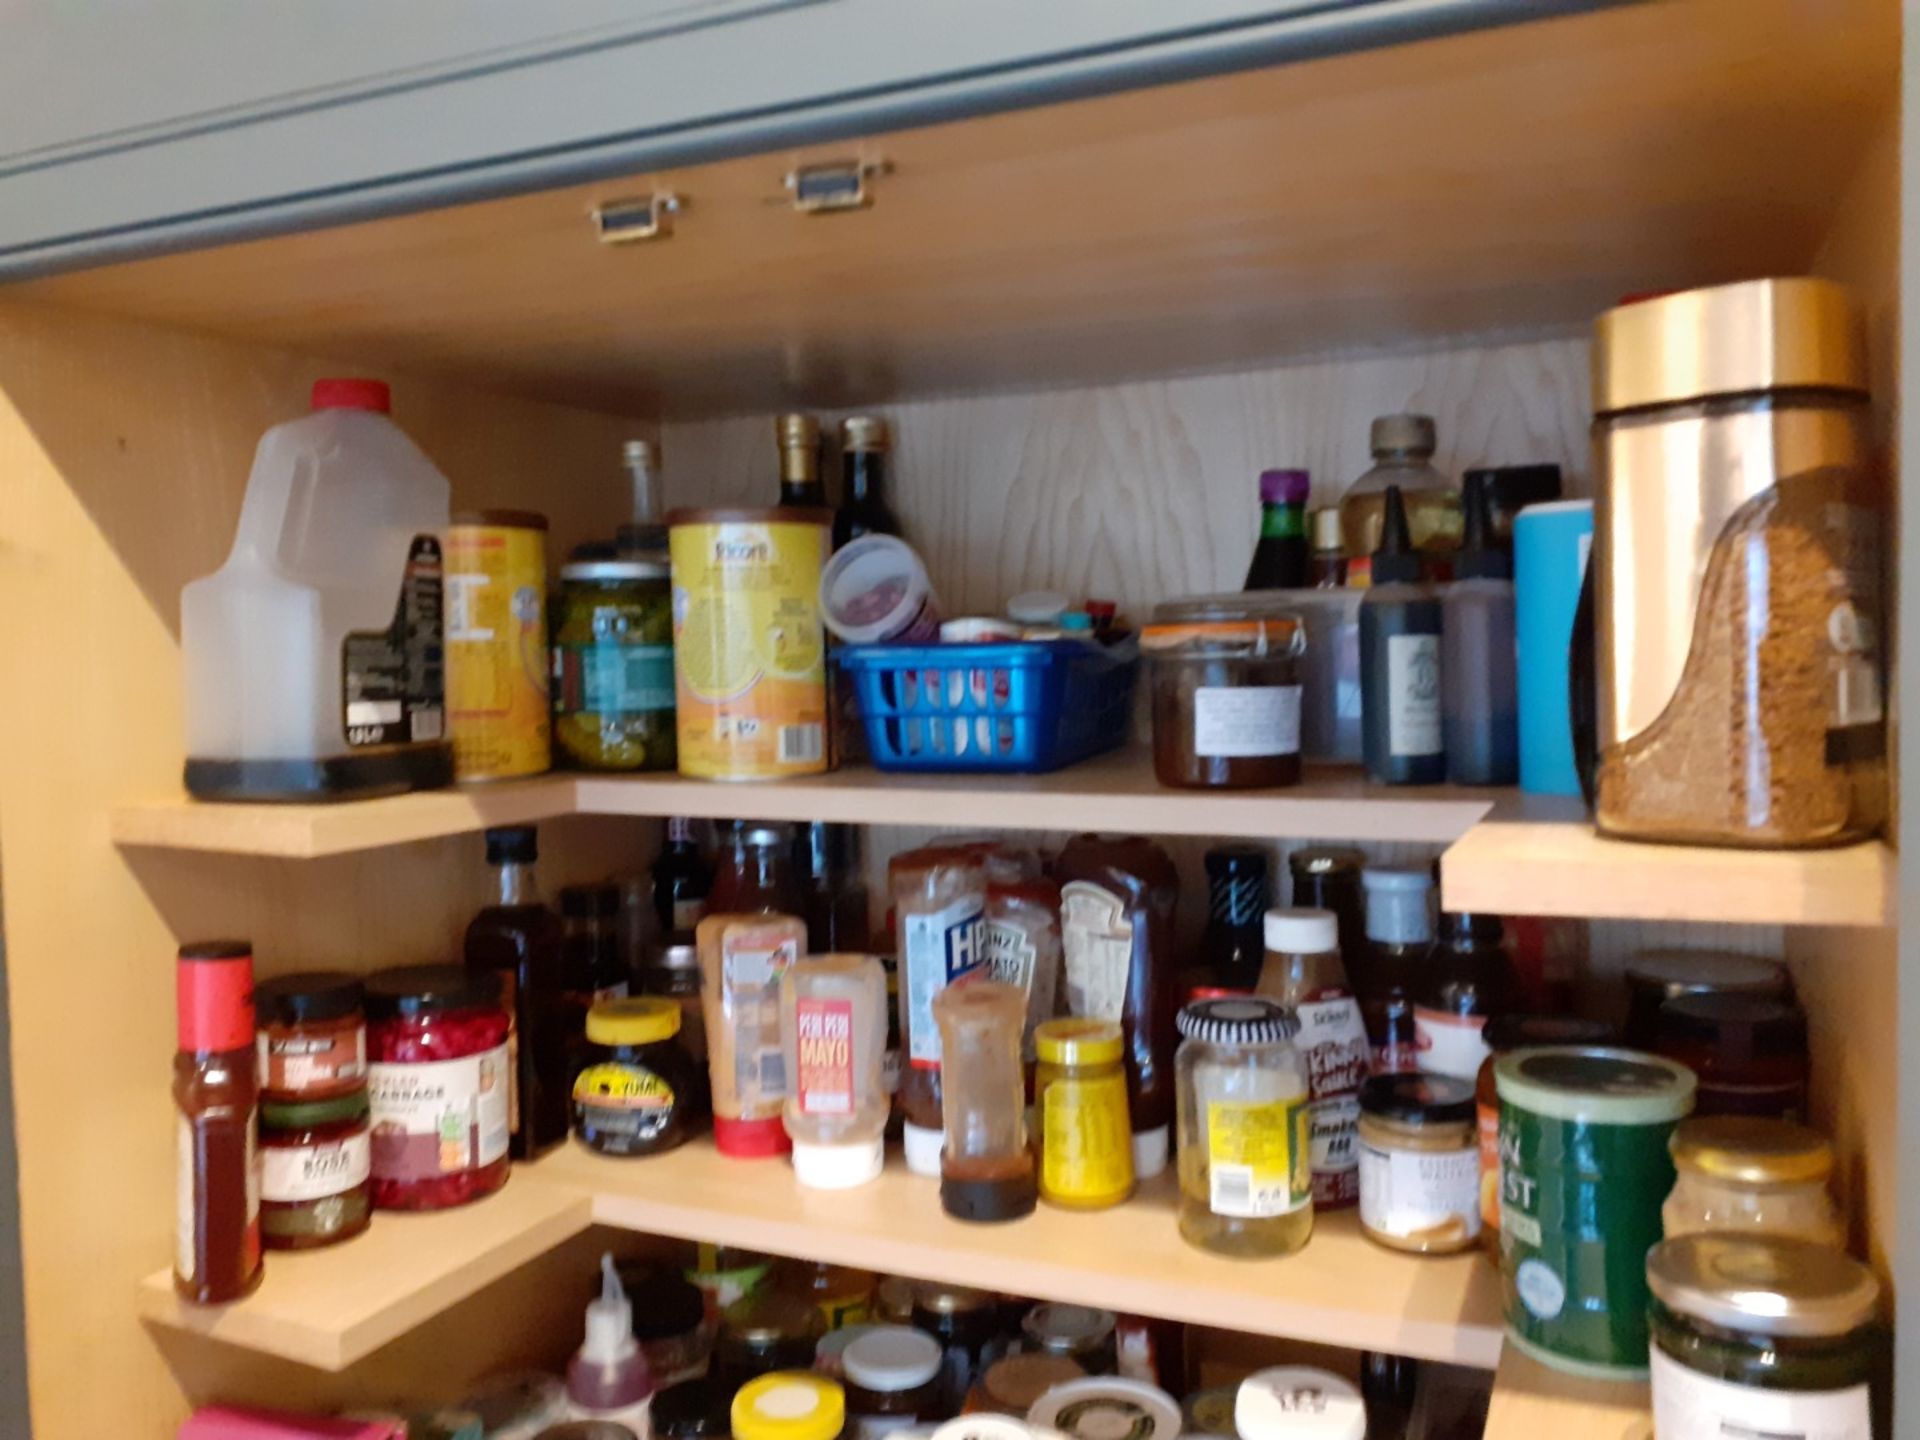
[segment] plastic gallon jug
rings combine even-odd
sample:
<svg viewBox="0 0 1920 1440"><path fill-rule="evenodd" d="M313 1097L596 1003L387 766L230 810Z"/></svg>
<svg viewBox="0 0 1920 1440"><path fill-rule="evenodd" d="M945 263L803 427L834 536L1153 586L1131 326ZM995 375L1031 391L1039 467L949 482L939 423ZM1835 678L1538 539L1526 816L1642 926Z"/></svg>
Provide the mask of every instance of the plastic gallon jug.
<svg viewBox="0 0 1920 1440"><path fill-rule="evenodd" d="M287 801L360 797L442 786L452 780L452 751L445 734L441 535L449 524L449 482L389 418L389 390L383 382L333 379L314 383L311 415L270 428L257 449L231 554L220 571L187 585L182 596L188 791L204 799Z"/></svg>

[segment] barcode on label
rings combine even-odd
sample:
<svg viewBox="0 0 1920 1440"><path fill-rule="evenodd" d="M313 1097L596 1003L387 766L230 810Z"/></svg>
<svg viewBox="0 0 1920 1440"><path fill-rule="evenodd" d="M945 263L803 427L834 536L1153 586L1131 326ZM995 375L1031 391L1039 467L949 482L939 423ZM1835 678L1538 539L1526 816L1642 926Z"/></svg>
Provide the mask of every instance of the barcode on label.
<svg viewBox="0 0 1920 1440"><path fill-rule="evenodd" d="M1211 1171L1210 1208L1218 1214L1244 1216L1252 1213L1252 1167L1237 1165L1224 1166L1215 1164Z"/></svg>
<svg viewBox="0 0 1920 1440"><path fill-rule="evenodd" d="M778 759L780 763L808 763L818 761L823 758L824 727L816 723L780 727L778 731Z"/></svg>

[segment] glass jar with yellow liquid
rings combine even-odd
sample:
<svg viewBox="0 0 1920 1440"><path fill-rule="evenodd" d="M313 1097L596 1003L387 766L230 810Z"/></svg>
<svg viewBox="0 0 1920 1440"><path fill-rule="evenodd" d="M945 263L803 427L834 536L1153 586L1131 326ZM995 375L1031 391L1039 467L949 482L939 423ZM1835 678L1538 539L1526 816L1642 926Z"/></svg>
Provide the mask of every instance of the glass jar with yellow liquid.
<svg viewBox="0 0 1920 1440"><path fill-rule="evenodd" d="M1347 585L1363 587L1370 583L1371 556L1381 546L1387 486L1399 486L1414 548L1422 554L1427 579L1446 578L1434 573L1431 557L1449 555L1459 547L1463 526L1460 491L1431 463L1436 447L1435 423L1429 415L1395 414L1374 418L1370 432L1370 449L1376 464L1352 484L1340 502L1341 531L1347 557Z"/></svg>
<svg viewBox="0 0 1920 1440"><path fill-rule="evenodd" d="M1180 1189L1179 1224L1182 1237L1197 1247L1230 1256L1254 1258L1289 1254L1306 1245L1313 1227L1308 1074L1292 1041L1299 1027L1291 1010L1261 997L1228 997L1197 1001L1181 1011L1178 1022L1183 1039L1176 1060Z"/></svg>

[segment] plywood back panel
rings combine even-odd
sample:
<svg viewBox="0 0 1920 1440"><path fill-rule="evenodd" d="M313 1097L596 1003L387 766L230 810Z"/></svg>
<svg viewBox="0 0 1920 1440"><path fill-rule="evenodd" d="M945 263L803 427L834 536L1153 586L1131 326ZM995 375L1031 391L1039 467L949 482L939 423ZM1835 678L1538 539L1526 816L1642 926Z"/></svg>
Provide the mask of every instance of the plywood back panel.
<svg viewBox="0 0 1920 1440"><path fill-rule="evenodd" d="M225 558L258 433L305 409L308 382L337 368L317 360L31 306L0 306L0 686L10 698L0 736L0 823L34 1434L44 1440L169 1437L186 1398L217 1392L234 1364L216 1345L169 1344L164 1355L132 1316L131 1287L171 1253L174 1148L171 1128L172 952L180 939L234 931L253 937L268 975L314 962L356 968L445 956L485 885L480 843L426 844L312 864L117 853L106 838L106 812L117 802L177 786L182 754L178 589ZM457 504L540 504L552 514L556 546L612 528L626 504L617 456L630 421L400 379L395 379L395 416L453 479ZM549 883L643 864L648 830L618 822L576 821L549 834Z"/></svg>
<svg viewBox="0 0 1920 1440"><path fill-rule="evenodd" d="M1897 85L1894 0L1689 0L1634 6L820 146L804 153L761 155L33 281L25 294L281 345L484 380L568 402L658 401L710 412L778 399L821 404L1231 367L1365 346L1407 346L1465 333L1528 333L1580 321L1624 292L1736 279L1803 267L1874 116ZM849 158L889 161L869 210L826 216L794 214L781 183L793 165ZM670 239L616 247L596 244L589 209L658 189L687 198Z"/></svg>

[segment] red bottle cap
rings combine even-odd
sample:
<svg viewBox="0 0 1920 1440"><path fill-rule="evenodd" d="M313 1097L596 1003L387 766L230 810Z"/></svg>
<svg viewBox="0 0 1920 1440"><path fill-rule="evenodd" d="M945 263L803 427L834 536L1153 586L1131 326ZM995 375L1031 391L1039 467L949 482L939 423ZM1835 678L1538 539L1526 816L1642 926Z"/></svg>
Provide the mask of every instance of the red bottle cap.
<svg viewBox="0 0 1920 1440"><path fill-rule="evenodd" d="M310 398L311 410L336 409L357 409L385 414L390 412L390 389L385 381L359 378L323 378L314 382Z"/></svg>
<svg viewBox="0 0 1920 1440"><path fill-rule="evenodd" d="M243 941L218 941L187 944L180 949L176 980L178 1047L183 1052L222 1052L253 1048L255 1031L251 945Z"/></svg>
<svg viewBox="0 0 1920 1440"><path fill-rule="evenodd" d="M780 1118L752 1120L729 1119L716 1116L714 1122L716 1146L722 1154L738 1158L764 1158L788 1154L792 1146Z"/></svg>

